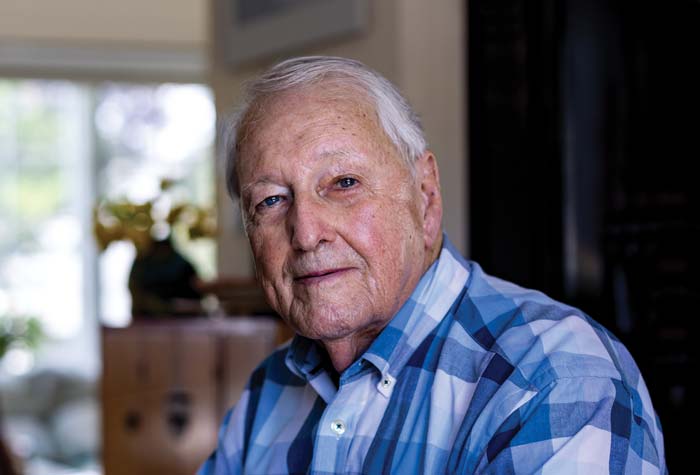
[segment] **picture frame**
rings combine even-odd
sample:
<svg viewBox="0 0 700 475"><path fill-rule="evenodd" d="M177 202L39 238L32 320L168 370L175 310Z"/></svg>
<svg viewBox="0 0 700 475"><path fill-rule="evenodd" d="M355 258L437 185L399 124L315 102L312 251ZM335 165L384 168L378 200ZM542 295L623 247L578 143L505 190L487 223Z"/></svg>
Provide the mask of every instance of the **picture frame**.
<svg viewBox="0 0 700 475"><path fill-rule="evenodd" d="M226 2L225 23L226 61L233 66L249 61L269 57L313 44L319 41L359 32L366 28L368 21L369 0L222 0Z"/></svg>

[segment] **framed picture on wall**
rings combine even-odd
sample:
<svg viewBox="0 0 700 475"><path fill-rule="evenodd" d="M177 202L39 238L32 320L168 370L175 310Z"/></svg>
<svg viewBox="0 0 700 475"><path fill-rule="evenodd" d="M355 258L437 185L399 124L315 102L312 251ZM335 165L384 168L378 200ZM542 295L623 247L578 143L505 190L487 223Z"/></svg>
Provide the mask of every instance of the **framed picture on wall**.
<svg viewBox="0 0 700 475"><path fill-rule="evenodd" d="M250 60L272 56L306 46L312 45L318 41L361 31L366 27L368 15L368 0L221 0L226 2L226 56L229 63L235 65Z"/></svg>

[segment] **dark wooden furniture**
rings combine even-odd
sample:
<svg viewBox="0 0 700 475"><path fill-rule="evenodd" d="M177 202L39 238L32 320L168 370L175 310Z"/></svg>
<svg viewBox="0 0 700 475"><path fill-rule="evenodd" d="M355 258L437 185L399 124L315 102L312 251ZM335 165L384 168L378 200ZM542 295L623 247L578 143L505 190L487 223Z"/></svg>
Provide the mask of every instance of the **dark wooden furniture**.
<svg viewBox="0 0 700 475"><path fill-rule="evenodd" d="M104 475L149 475L159 473L191 475L215 447L218 428L226 410L236 402L252 370L278 344L279 320L262 317L231 317L219 320L203 319L175 319L140 322L123 329L104 328L102 333L104 370L102 384L103 436Z"/></svg>

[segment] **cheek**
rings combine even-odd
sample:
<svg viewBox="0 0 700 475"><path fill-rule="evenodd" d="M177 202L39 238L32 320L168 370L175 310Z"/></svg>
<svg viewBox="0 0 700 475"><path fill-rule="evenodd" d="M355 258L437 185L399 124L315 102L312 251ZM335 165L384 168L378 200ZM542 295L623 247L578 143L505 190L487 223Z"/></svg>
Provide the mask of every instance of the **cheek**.
<svg viewBox="0 0 700 475"><path fill-rule="evenodd" d="M249 240L255 263L256 271L258 278L262 281L273 281L281 277L284 260L284 255L282 247L278 241L273 239L262 232L257 231L255 232L249 232Z"/></svg>
<svg viewBox="0 0 700 475"><path fill-rule="evenodd" d="M387 220L383 209L375 204L366 204L366 205L356 208L350 213L346 217L345 221L348 228L346 235L352 239L353 245L358 252L371 255L381 251L386 244Z"/></svg>
<svg viewBox="0 0 700 475"><path fill-rule="evenodd" d="M348 220L350 228L348 235L353 239L353 246L357 251L363 254L371 266L381 266L380 271L385 271L389 268L396 268L406 257L407 250L412 249L418 236L415 219L408 205L398 206L378 206L366 206L357 210Z"/></svg>

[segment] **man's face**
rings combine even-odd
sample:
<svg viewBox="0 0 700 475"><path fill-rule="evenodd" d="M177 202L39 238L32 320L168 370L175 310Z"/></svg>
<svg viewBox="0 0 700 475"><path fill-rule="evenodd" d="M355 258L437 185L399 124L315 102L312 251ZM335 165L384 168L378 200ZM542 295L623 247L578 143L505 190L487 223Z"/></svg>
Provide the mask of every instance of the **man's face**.
<svg viewBox="0 0 700 475"><path fill-rule="evenodd" d="M330 341L382 329L410 295L429 262L424 226L425 199L421 191L420 180L416 180L378 124L374 110L346 90L331 86L321 89L291 92L265 104L261 117L248 126L248 134L239 152L238 173L244 218L255 261L258 278L271 305L298 332L310 338Z"/></svg>

